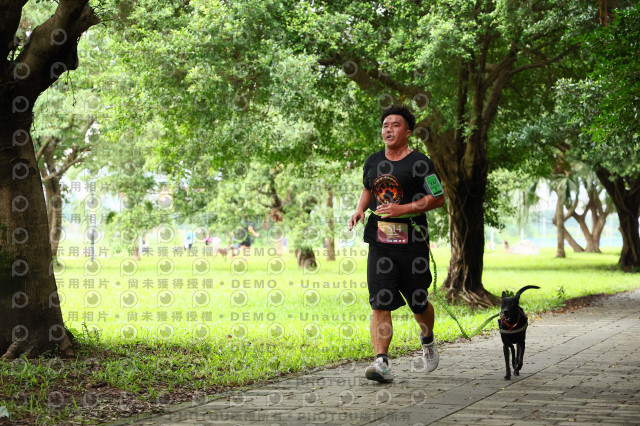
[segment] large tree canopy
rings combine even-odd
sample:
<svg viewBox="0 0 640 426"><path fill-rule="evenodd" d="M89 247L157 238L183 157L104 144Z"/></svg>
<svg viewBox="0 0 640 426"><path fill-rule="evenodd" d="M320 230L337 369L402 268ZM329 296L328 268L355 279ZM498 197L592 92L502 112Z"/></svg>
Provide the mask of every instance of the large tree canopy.
<svg viewBox="0 0 640 426"><path fill-rule="evenodd" d="M443 178L448 199L452 256L446 284L450 298L461 298L473 304L487 305L496 301L482 287L482 263L485 221L488 198L498 194L488 181L491 169L521 163L523 150L508 144L506 137L514 123L536 118L558 74L565 73L560 63L577 48L573 38L597 25L597 10L586 2L533 1L524 3L500 1L379 2L244 0L184 3L160 2L152 15L147 12L147 2L120 4L116 28L124 37L109 37L107 46L114 58L105 75L119 68L122 72L111 83L127 87L127 97L121 93L109 99L110 111L122 126L159 116L165 127L157 152L164 159L167 174L183 181L195 179L197 174L183 175L204 160L209 168L203 176L215 176L239 162L247 164L247 158L267 162L303 163L309 155L346 161L352 169L358 166L376 148L379 109L395 103L410 103L419 118L414 140L424 144ZM307 123L308 133L292 137L282 128Z"/></svg>
<svg viewBox="0 0 640 426"><path fill-rule="evenodd" d="M199 212L210 208L218 220L225 221L218 205L207 207L214 200L219 203L226 186L236 186L256 163L268 168L292 165L303 171L339 159L344 169L359 168L367 149L363 142L376 134L375 102L363 100L363 95L357 88L320 79L321 70L316 58L291 51L276 37L262 37L268 24L270 36L275 36L272 15L283 11L270 2L191 2L187 5L161 2L160 12L149 16L143 3L119 8L118 19L108 24L109 32L102 34L106 65L98 78L105 83L101 93L108 107L98 119L107 137L115 141L126 133L144 133L140 122L153 120L159 124L158 138L151 147L158 171L166 177L177 209L183 219L198 220ZM272 185L270 173L257 173L252 177L264 181L246 184L252 188ZM304 224L310 215L288 207L289 223L295 218ZM369 108L374 114L357 114L358 109ZM295 245L303 242L302 238L288 238ZM356 135L362 129L366 129L367 138ZM350 126L357 129L347 138ZM287 229L292 235L297 227L291 227ZM353 124L367 121L367 126Z"/></svg>
<svg viewBox="0 0 640 426"><path fill-rule="evenodd" d="M554 2L464 1L435 2L352 2L346 1L290 2L285 20L288 33L285 39L293 50L315 55L324 69L323 78L334 79L344 75L377 101L381 107L400 102L412 104L418 117L415 135L424 142L443 179L448 200L452 251L448 277L444 284L451 298L461 298L473 304L487 305L496 301L482 287L482 258L484 247L485 202L490 152L508 128L510 120L526 112L534 118L544 91L555 80L550 70L577 48L572 37L592 27L597 19L597 11L585 2Z"/></svg>

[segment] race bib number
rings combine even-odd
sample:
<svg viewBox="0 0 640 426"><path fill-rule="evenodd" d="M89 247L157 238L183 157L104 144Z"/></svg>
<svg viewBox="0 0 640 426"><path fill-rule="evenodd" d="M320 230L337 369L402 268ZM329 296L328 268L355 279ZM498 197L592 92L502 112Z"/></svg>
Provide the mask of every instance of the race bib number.
<svg viewBox="0 0 640 426"><path fill-rule="evenodd" d="M378 242L382 243L403 244L408 244L408 224L404 223L398 223L378 221Z"/></svg>

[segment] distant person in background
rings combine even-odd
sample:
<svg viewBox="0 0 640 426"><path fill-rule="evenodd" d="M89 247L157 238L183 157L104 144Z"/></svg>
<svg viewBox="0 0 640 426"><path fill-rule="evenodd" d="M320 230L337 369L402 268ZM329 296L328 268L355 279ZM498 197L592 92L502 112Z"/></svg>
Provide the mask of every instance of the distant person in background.
<svg viewBox="0 0 640 426"><path fill-rule="evenodd" d="M143 237L141 248L142 246L141 252L144 253L148 253L149 251L149 243L147 239L146 240L146 236L144 239Z"/></svg>
<svg viewBox="0 0 640 426"><path fill-rule="evenodd" d="M212 242L212 238L210 232L208 232L206 237L204 239L205 246L204 250L204 254L206 255L210 255L213 253L213 249L212 247L208 247L210 246Z"/></svg>
<svg viewBox="0 0 640 426"><path fill-rule="evenodd" d="M185 251L188 253L190 253L191 248L194 244L195 236L192 228L189 228L189 229L185 235L183 242L183 246Z"/></svg>
<svg viewBox="0 0 640 426"><path fill-rule="evenodd" d="M234 244L234 249L232 255L232 259L242 251L245 260L250 253L250 248L253 241L253 237L258 237L259 233L255 231L253 223L251 222L245 217L240 224L232 233L232 237Z"/></svg>

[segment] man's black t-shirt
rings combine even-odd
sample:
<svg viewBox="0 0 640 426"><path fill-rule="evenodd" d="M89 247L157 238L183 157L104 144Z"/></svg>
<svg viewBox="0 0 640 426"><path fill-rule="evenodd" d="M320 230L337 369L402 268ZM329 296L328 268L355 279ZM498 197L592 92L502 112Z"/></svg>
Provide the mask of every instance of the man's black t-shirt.
<svg viewBox="0 0 640 426"><path fill-rule="evenodd" d="M368 209L375 211L378 205L390 203L405 204L416 201L427 195L434 195L431 188L427 183L427 178L433 179L436 174L434 164L426 155L414 150L400 160L392 161L387 159L383 150L368 157L363 168L363 183L365 188L372 191L372 199ZM402 249L425 250L425 243L421 235L410 223L411 219L407 218L382 218L375 213L371 213L365 226L364 241L386 247L396 247ZM399 244L379 241L378 226L379 221L408 224L408 242ZM421 229L428 241L428 228L425 213L413 218L413 220Z"/></svg>

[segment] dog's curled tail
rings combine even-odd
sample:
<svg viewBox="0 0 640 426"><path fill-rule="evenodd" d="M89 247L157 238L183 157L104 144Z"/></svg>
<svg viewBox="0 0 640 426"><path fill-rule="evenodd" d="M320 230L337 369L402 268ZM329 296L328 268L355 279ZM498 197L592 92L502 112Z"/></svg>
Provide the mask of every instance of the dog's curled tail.
<svg viewBox="0 0 640 426"><path fill-rule="evenodd" d="M530 285L526 286L517 291L517 292L514 297L517 299L519 299L520 295L525 291L529 289L540 289L540 287L538 286L533 285Z"/></svg>

